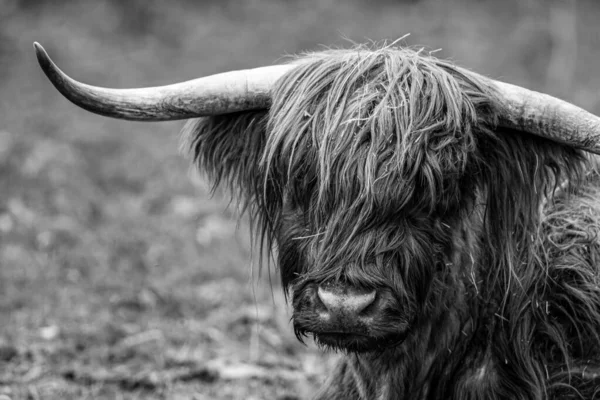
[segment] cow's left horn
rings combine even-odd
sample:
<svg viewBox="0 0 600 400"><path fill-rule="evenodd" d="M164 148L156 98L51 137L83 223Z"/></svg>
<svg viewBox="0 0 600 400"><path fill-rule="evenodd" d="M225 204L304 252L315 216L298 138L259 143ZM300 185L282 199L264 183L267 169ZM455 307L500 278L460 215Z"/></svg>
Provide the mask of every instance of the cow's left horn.
<svg viewBox="0 0 600 400"><path fill-rule="evenodd" d="M143 121L164 121L222 114L233 112L266 108L270 105L271 99L270 92L274 82L294 66L290 64L271 66L245 70L232 71L165 86L134 89L111 89L91 86L74 80L61 71L54 63L40 44L34 43L37 58L41 67L46 75L59 92L76 105L97 114L121 119Z"/></svg>
<svg viewBox="0 0 600 400"><path fill-rule="evenodd" d="M506 111L501 117L499 122L501 126L523 131L594 153L600 154L600 118L570 103L551 96L499 81L492 81L498 92Z"/></svg>

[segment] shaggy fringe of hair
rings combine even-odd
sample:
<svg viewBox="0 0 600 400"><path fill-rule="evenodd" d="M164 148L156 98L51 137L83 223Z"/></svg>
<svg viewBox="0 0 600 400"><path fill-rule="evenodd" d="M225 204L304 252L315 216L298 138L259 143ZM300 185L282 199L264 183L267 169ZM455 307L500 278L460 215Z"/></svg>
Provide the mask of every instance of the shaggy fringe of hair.
<svg viewBox="0 0 600 400"><path fill-rule="evenodd" d="M519 383L514 387L501 389L515 398L542 398L550 394L591 396L599 384L596 364L600 356L600 291L598 283L600 205L597 174L586 175L583 153L545 140L495 127L501 107L493 91L479 75L411 49L358 47L351 50L332 50L301 55L299 65L276 84L271 111L246 112L193 120L183 129L196 163L216 186L227 186L251 218L259 248L273 249L277 229L285 215L284 199L305 212L307 231L298 233L316 258L310 265L326 279L337 264L358 260L369 263L373 257L399 247L406 235L389 227L389 221L409 219L414 215L447 221L473 219L482 209L482 236L476 251L484 256L477 265L479 302L487 304L494 317L481 322L494 337L492 347L498 360L499 382ZM427 280L421 271L413 271L404 278L416 283ZM414 248L414 254L440 250ZM450 231L441 228L435 235L448 236ZM564 183L561 196L554 196Z"/></svg>

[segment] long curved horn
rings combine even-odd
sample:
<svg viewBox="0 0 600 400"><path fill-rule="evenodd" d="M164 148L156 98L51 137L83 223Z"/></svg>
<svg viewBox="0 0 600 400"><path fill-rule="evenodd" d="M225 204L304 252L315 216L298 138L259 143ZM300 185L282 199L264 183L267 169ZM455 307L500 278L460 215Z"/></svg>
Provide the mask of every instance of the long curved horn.
<svg viewBox="0 0 600 400"><path fill-rule="evenodd" d="M40 44L36 42L34 46L39 64L46 75L59 92L76 105L94 113L120 119L143 121L161 121L183 119L222 114L240 111L268 108L271 101L270 91L275 81L295 66L290 64L227 72L171 85L156 87L133 89L112 89L90 86L77 81L69 77L57 67Z"/></svg>
<svg viewBox="0 0 600 400"><path fill-rule="evenodd" d="M75 104L89 111L106 116L128 120L151 121L173 120L222 114L239 111L267 108L271 102L271 89L275 81L293 68L293 64L272 66L246 70L232 71L167 86L135 89L110 89L91 86L76 81L64 74L51 60L41 45L34 43L38 60L43 70L52 83L64 96ZM499 81L489 79L490 85L495 88L506 111L499 120L501 126L523 131L600 155L600 118L572 104L551 96Z"/></svg>
<svg viewBox="0 0 600 400"><path fill-rule="evenodd" d="M516 129L597 154L600 154L600 118L572 104L549 95L537 92L503 82L491 80L492 84L496 89L506 110L505 114L500 117L499 124L504 127Z"/></svg>

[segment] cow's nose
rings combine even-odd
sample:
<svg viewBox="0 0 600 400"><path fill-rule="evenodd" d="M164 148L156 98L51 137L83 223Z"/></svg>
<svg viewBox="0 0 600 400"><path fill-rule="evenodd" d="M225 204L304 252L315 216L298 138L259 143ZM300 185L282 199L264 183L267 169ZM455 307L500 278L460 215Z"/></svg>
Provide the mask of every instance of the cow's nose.
<svg viewBox="0 0 600 400"><path fill-rule="evenodd" d="M376 291L361 290L354 287L343 285L326 285L318 287L317 295L329 313L336 315L343 315L347 317L358 317L369 305L373 303L376 297Z"/></svg>

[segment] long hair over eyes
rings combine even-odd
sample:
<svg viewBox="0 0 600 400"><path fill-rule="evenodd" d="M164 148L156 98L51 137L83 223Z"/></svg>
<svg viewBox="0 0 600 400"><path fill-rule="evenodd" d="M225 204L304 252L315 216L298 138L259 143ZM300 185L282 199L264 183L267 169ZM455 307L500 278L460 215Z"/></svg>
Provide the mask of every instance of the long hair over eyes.
<svg viewBox="0 0 600 400"><path fill-rule="evenodd" d="M275 230L282 219L284 194L304 210L310 227L328 227L322 232L308 232L318 235L317 264L323 266L364 259L366 249L374 249L380 241L374 234L370 243L357 246L356 239L387 221L413 215L453 215L460 219L477 201L486 203L486 234L495 260L505 265L497 271L511 272L517 251L516 243L531 243L530 233L537 225L539 203L557 183L581 172L579 152L539 139L525 137L521 132L508 132L495 129L501 107L493 91L480 76L419 51L389 47L371 49L363 46L348 50L333 50L303 54L296 61L299 65L279 81L273 91L273 102L269 111L244 112L194 120L183 130L196 162L214 184L227 186L252 218L261 246L272 248Z"/></svg>

